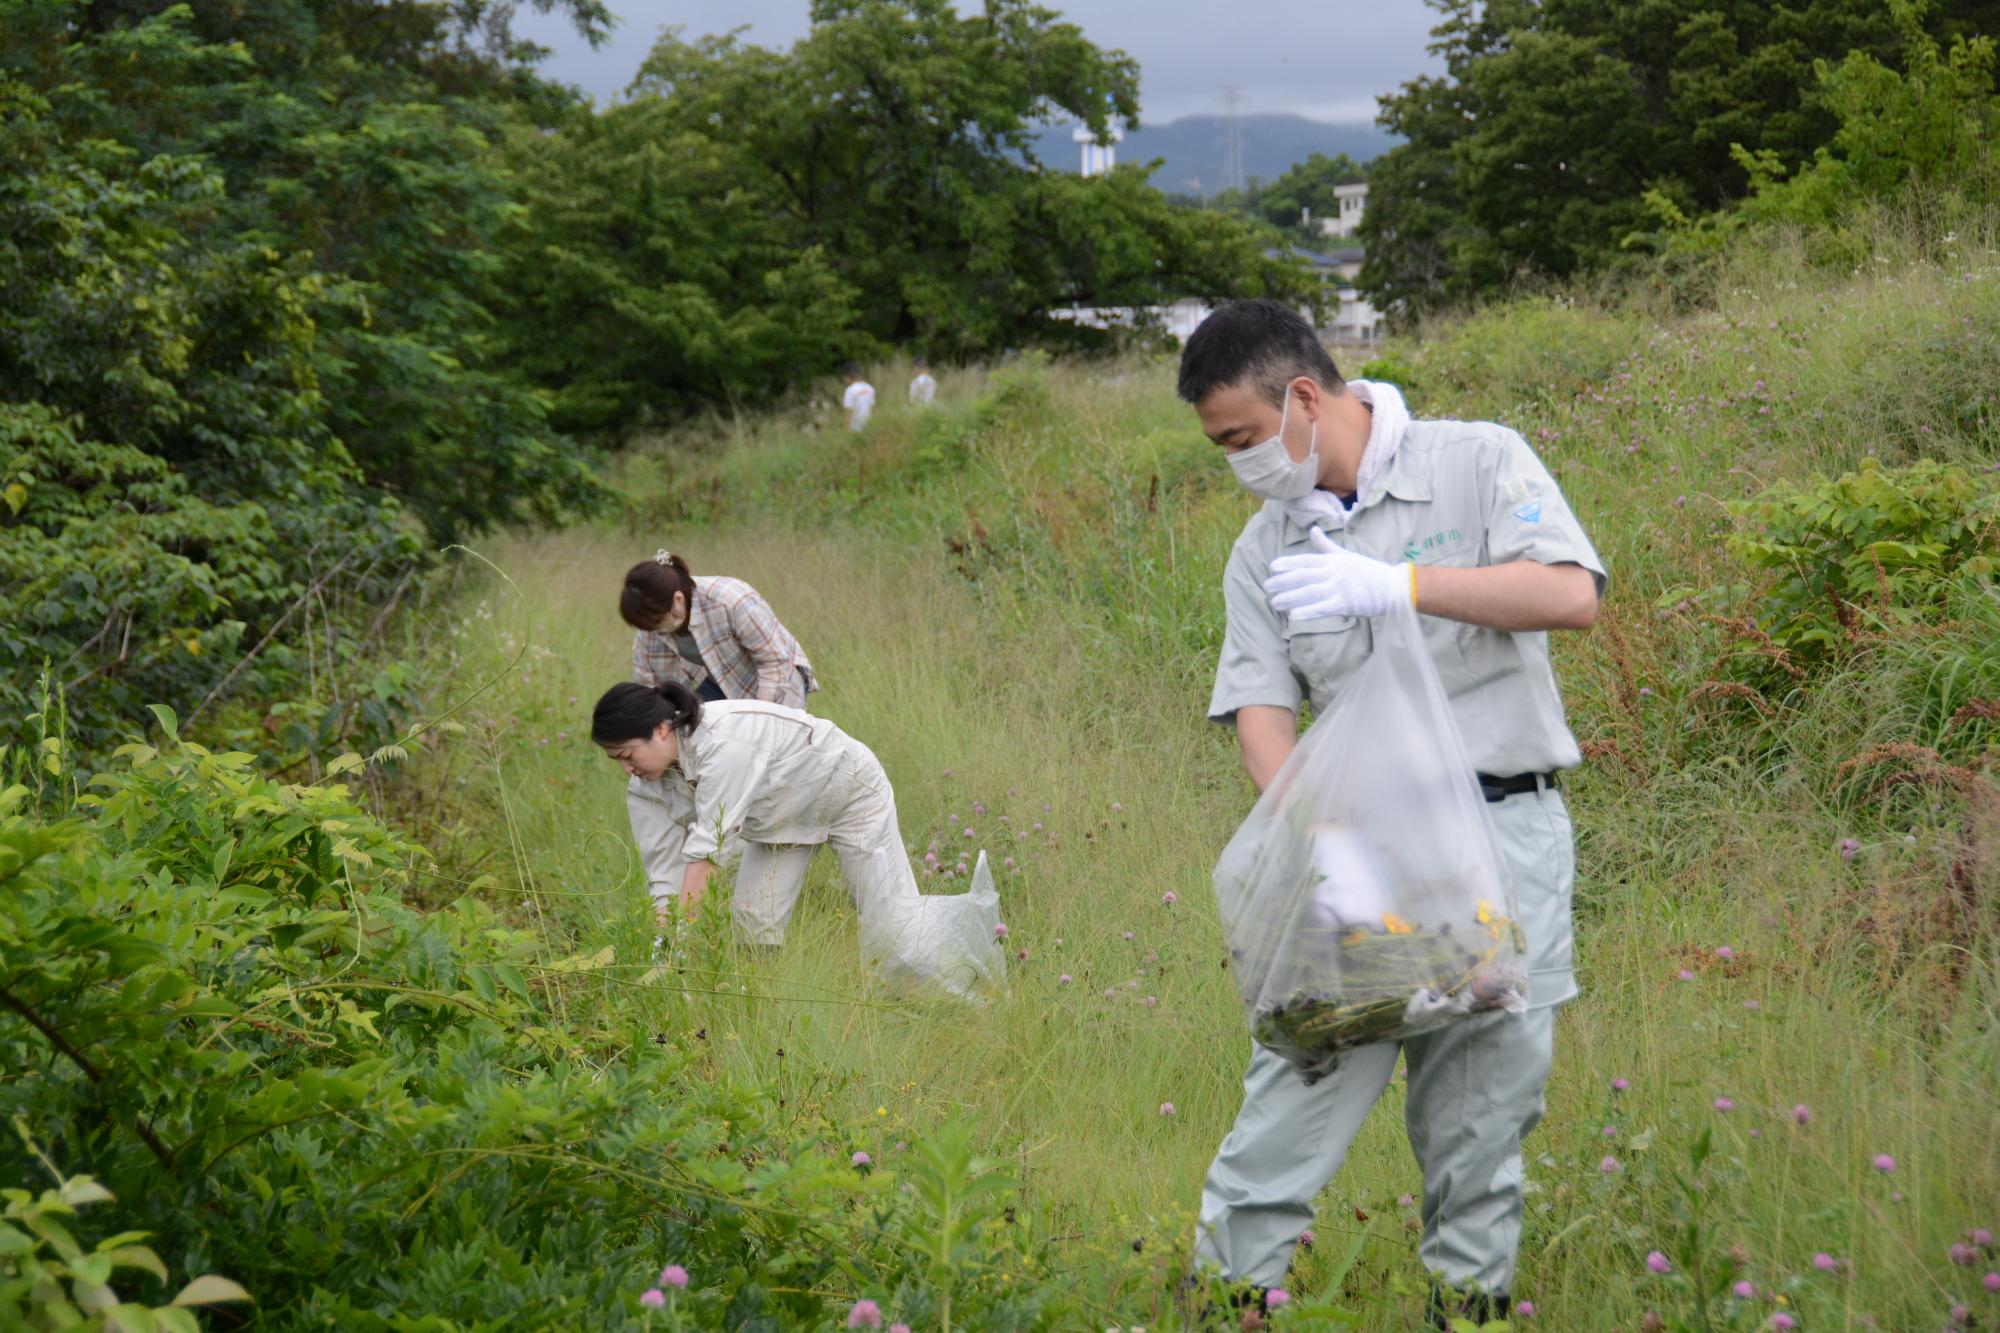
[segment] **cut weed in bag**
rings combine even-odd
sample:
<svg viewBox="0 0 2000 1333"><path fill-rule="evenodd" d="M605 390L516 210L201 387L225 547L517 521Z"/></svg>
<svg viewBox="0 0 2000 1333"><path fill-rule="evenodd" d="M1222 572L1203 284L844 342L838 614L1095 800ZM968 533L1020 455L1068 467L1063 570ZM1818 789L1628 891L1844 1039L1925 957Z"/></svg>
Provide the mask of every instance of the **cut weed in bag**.
<svg viewBox="0 0 2000 1333"><path fill-rule="evenodd" d="M1471 764L1412 609L1405 605L1373 621L1374 649L1329 712L1315 720L1221 855L1214 878L1235 974L1255 1039L1293 1063L1310 1085L1335 1069L1342 1050L1408 1037L1482 1011L1526 1009L1525 947L1511 883Z"/></svg>

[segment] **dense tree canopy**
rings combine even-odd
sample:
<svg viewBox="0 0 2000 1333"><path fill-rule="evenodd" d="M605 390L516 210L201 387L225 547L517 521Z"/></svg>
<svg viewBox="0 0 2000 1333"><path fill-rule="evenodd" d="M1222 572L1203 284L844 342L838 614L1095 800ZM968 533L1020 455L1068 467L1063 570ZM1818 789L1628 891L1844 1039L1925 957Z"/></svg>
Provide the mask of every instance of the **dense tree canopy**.
<svg viewBox="0 0 2000 1333"><path fill-rule="evenodd" d="M1428 0L1442 15L1433 48L1446 62L1443 75L1415 80L1384 102L1382 122L1407 140L1371 166L1371 199L1363 234L1371 256L1362 281L1377 300L1419 310L1496 289L1522 275L1565 275L1616 260L1629 237L1654 225L1662 202L1690 217L1711 212L1749 194L1753 177L1733 145L1783 170L1796 169L1835 138L1844 112L1822 77L1825 66L1852 58L1901 69L1914 23L1943 40L2000 27L2000 7L1991 0L1939 0L1926 6L1863 0Z"/></svg>
<svg viewBox="0 0 2000 1333"><path fill-rule="evenodd" d="M1149 307L1185 295L1317 295L1280 240L1306 238L1356 164L1318 155L1224 208L1183 209L1149 187L1141 165L1089 180L1036 161L1034 130L1052 120L1131 125L1137 115L1138 69L1033 0L815 0L809 33L787 51L669 33L653 49L627 98L601 110L538 78L506 4L462 0L0 0L0 530L0 703L21 704L39 672L78 691L84 724L109 726L150 698L206 698L233 682L281 698L291 653L279 629L329 587L377 597L423 549L494 524L563 520L599 494L578 436L616 439L643 422L793 394L846 359L896 346L961 358L1085 335L1049 313L1064 305ZM1496 289L1523 275L1563 276L1645 250L1711 244L1729 224L1772 217L1819 223L1914 178L1989 193L1994 130L1994 0L1609 0L1435 0L1445 71L1388 99L1384 120L1408 141L1370 166L1366 284L1377 299L1414 311ZM531 0L598 39L611 21L602 0Z"/></svg>
<svg viewBox="0 0 2000 1333"><path fill-rule="evenodd" d="M1142 305L1183 295L1305 293L1311 285L1291 263L1265 257L1267 241L1234 219L1179 210L1147 186L1139 166L1091 181L1040 167L1033 157L1031 128L1057 116L1104 126L1137 115L1137 69L1127 56L1094 48L1075 25L1026 0L994 0L964 17L946 0L818 0L809 34L786 52L724 38L663 37L644 64L627 103L568 118L555 135L518 138L513 154L531 197L507 283L518 362L555 391L559 421L576 429L609 429L637 414L768 395L878 346L913 345L940 356L967 356L1042 340L1059 332L1046 313L1059 304Z"/></svg>
<svg viewBox="0 0 2000 1333"><path fill-rule="evenodd" d="M1245 221L1173 208L1135 168L1088 182L1033 161L1031 129L1053 117L1127 123L1137 114L1137 68L1028 0L993 0L964 17L946 0L817 0L809 36L784 53L721 38L659 41L628 100L601 111L534 75L536 52L511 31L518 4L460 0L0 0L0 525L10 537L0 555L0 703L19 713L44 665L98 736L151 699L204 699L231 683L282 700L292 659L286 637L336 591L365 604L425 549L499 523L561 521L600 495L577 432L615 439L645 421L793 392L852 356L897 344L962 357L1078 334L1046 313L1062 304L1145 305L1186 294L1309 294L1311 282ZM611 19L603 0L530 0L601 39Z"/></svg>
<svg viewBox="0 0 2000 1333"><path fill-rule="evenodd" d="M1242 188L1226 188L1206 197L1174 196L1181 206L1230 214L1270 226L1291 242L1311 245L1321 234L1319 222L1337 215L1336 186L1366 179L1367 169L1342 152L1330 156L1316 151L1268 182L1252 175Z"/></svg>
<svg viewBox="0 0 2000 1333"><path fill-rule="evenodd" d="M1257 193L1257 212L1272 226L1295 230L1308 240L1318 234L1318 223L1338 216L1337 187L1365 179L1365 169L1344 153L1330 155L1315 153L1272 180Z"/></svg>
<svg viewBox="0 0 2000 1333"><path fill-rule="evenodd" d="M86 735L153 698L201 699L223 682L282 678L288 658L282 641L241 674L235 655L266 639L307 596L373 595L425 546L499 522L558 518L589 502L594 486L582 456L549 429L539 393L493 361L494 239L515 208L488 142L509 119L564 102L524 72L500 6L316 0L179 5L0 0L0 472L8 502L0 512L0 708L11 726L45 663ZM586 32L604 23L596 0L564 0Z"/></svg>

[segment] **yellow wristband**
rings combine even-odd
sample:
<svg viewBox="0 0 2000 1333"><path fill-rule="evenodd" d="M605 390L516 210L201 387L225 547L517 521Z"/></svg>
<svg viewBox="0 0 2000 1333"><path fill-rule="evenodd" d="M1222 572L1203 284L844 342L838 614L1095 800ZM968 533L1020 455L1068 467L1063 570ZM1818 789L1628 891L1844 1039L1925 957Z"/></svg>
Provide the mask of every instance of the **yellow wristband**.
<svg viewBox="0 0 2000 1333"><path fill-rule="evenodd" d="M1408 562L1411 606L1414 610L1418 604L1418 591L1417 568L1413 560Z"/></svg>

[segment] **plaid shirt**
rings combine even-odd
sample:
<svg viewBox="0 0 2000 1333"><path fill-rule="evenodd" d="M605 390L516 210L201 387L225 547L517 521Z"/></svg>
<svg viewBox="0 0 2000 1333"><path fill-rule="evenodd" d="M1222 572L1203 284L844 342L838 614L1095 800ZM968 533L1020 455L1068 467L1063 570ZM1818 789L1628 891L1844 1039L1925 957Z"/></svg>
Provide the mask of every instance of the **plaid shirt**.
<svg viewBox="0 0 2000 1333"><path fill-rule="evenodd" d="M712 576L698 579L688 627L710 676L728 699L752 699L804 708L806 692L818 689L810 664L796 638L779 621L767 602L748 584L732 577ZM650 687L671 679L697 690L703 678L681 654L671 631L637 631L632 650L633 678Z"/></svg>

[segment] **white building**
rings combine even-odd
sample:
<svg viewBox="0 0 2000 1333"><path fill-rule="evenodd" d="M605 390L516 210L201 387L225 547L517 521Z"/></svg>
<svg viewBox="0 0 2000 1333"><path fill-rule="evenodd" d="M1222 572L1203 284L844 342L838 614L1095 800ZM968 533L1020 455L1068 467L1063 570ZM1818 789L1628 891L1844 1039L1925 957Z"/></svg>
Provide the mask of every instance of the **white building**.
<svg viewBox="0 0 2000 1333"><path fill-rule="evenodd" d="M1183 297L1169 305L1143 308L1125 307L1086 307L1074 306L1051 309L1048 313L1053 318L1100 330L1135 330L1143 324L1153 324L1179 344L1184 342L1212 310L1206 301L1193 297Z"/></svg>
<svg viewBox="0 0 2000 1333"><path fill-rule="evenodd" d="M1357 234L1364 213L1369 187L1364 181L1335 186L1336 216L1319 219L1320 232L1324 237L1348 238Z"/></svg>
<svg viewBox="0 0 2000 1333"><path fill-rule="evenodd" d="M1116 145L1122 138L1122 132L1113 126L1101 137L1087 126L1080 125L1073 130L1073 141L1081 147L1080 175L1087 177L1109 174L1115 166Z"/></svg>
<svg viewBox="0 0 2000 1333"><path fill-rule="evenodd" d="M1372 304L1360 294L1355 283L1366 256L1361 247L1346 247L1314 259L1329 270L1339 304L1332 326L1322 331L1335 346L1373 346L1382 334L1382 320Z"/></svg>

